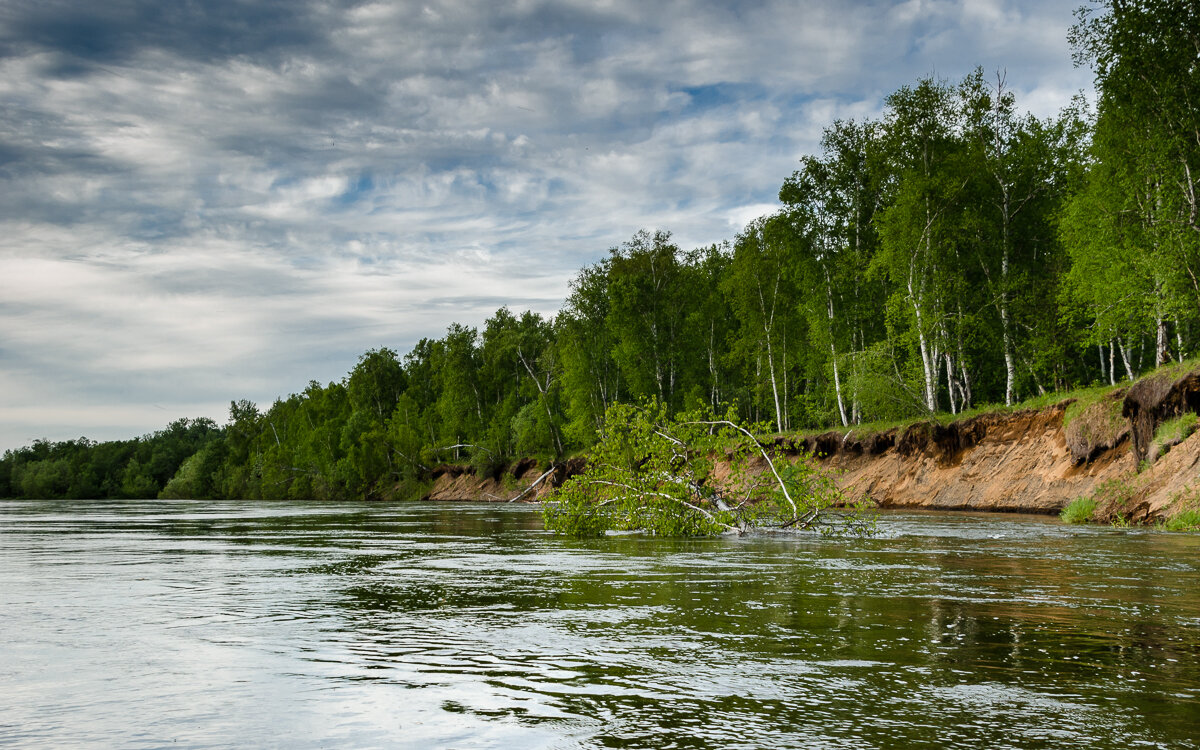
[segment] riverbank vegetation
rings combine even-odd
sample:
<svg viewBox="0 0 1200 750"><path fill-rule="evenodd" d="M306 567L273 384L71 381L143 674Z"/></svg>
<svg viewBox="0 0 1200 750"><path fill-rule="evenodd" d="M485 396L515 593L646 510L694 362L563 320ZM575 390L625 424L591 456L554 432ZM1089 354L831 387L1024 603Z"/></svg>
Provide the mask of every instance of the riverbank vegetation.
<svg viewBox="0 0 1200 750"><path fill-rule="evenodd" d="M1200 168L1200 67L1196 65L1200 10L1179 2L1102 3L1082 10L1070 36L1080 61L1097 72L1094 111L1079 97L1050 119L1025 114L1009 81L978 70L955 82L926 78L891 93L879 118L829 123L816 153L805 157L779 190L780 210L752 222L730 241L694 249L679 248L666 231L641 231L574 276L564 307L553 318L501 308L478 328L453 323L440 339L423 339L404 356L385 346L366 352L343 381L309 386L264 408L245 400L232 402L226 425L184 419L153 435L118 443L42 442L6 453L0 464L0 496L150 496L337 499L404 495L444 462L470 462L480 473L495 473L521 455L551 462L594 447L606 437L605 417L615 406L653 399L668 416L703 409L783 432L953 415L1092 385L1112 386L1196 352L1200 342L1200 229L1196 183Z"/></svg>
<svg viewBox="0 0 1200 750"><path fill-rule="evenodd" d="M1060 517L1063 522L1073 524L1085 523L1091 521L1096 508L1096 500L1090 497L1078 497L1067 504L1060 513Z"/></svg>
<svg viewBox="0 0 1200 750"><path fill-rule="evenodd" d="M845 532L868 533L875 527L870 502L848 503L829 474L813 466L803 452L792 456L757 439L754 428L740 425L734 412L719 417L706 408L672 417L663 404L652 399L639 405L613 404L604 415L598 442L590 451L586 470L569 478L551 500L543 505L546 528L577 537L602 535L610 530L643 531L665 536L703 536L761 530L819 530L825 533Z"/></svg>
<svg viewBox="0 0 1200 750"><path fill-rule="evenodd" d="M1106 481L1099 486L1092 495L1077 497L1064 506L1059 515L1063 522L1070 524L1100 523L1122 528L1131 525L1127 510L1138 493L1138 485L1136 476ZM1174 495L1157 524L1158 528L1165 531L1182 532L1200 531L1200 485L1192 485Z"/></svg>

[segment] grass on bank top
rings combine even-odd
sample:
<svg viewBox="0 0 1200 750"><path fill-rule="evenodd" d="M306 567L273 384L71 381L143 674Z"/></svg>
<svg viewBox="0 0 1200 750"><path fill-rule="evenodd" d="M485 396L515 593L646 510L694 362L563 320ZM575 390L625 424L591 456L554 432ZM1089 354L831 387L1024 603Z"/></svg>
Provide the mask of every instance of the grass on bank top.
<svg viewBox="0 0 1200 750"><path fill-rule="evenodd" d="M1167 377L1175 379L1200 365L1200 355L1180 362L1171 362L1131 380L1120 380L1115 385L1105 384L1090 385L1063 391L1054 391L1030 397L1010 406L999 404L984 404L956 414L942 411L892 420L882 420L843 427L836 424L823 428L808 429L785 433L774 433L775 436L786 435L813 437L833 431L844 433L851 432L860 436L884 432L894 428L902 428L924 422L934 422L944 425L988 414L1000 414L1042 409L1068 401L1072 401L1064 414L1064 427L1088 407L1114 392L1128 388L1146 379Z"/></svg>
<svg viewBox="0 0 1200 750"><path fill-rule="evenodd" d="M1010 406L999 404L983 404L958 413L940 411L932 414L925 414L891 420L880 420L843 427L837 424L822 428L801 430L791 433L776 433L777 435L790 434L805 437L816 436L833 431L842 433L851 432L857 435L867 435L884 432L891 429L908 427L917 423L934 422L944 425L988 414L1011 413L1042 409L1071 400L1082 404L1078 411L1099 400L1107 394L1128 387L1131 383L1126 381L1115 385L1095 385L1067 391L1050 392L1025 399Z"/></svg>

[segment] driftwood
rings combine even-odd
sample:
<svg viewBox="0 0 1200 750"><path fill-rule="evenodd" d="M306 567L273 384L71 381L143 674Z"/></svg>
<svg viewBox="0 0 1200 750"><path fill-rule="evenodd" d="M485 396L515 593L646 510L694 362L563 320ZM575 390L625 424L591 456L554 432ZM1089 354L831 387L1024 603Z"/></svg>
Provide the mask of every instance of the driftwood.
<svg viewBox="0 0 1200 750"><path fill-rule="evenodd" d="M510 503L518 501L534 489L539 484L556 470L557 466L553 466L540 476L524 490L521 493L506 501Z"/></svg>
<svg viewBox="0 0 1200 750"><path fill-rule="evenodd" d="M482 450L492 456L492 452L484 446L474 444L462 443L451 445L433 449L438 452L450 450L456 450L460 448L476 448Z"/></svg>

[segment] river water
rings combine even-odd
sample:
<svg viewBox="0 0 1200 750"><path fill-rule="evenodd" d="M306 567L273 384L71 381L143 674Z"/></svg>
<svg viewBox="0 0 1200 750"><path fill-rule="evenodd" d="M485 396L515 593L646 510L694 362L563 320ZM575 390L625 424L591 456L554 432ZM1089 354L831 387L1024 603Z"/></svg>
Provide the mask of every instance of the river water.
<svg viewBox="0 0 1200 750"><path fill-rule="evenodd" d="M828 540L799 536L679 541L633 535L578 542L546 534L536 508L507 505L9 501L0 504L0 745L27 747L546 748L1197 747L1200 742L1200 536L1064 526L1051 519L994 515L884 514L876 539Z"/></svg>

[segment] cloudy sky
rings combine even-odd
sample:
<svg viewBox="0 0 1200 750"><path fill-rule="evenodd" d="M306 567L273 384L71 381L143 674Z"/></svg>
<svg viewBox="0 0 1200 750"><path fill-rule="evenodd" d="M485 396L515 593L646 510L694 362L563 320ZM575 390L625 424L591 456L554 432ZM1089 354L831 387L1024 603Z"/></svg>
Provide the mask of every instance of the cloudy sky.
<svg viewBox="0 0 1200 750"><path fill-rule="evenodd" d="M364 350L386 345L405 353L421 336L440 336L452 320L476 326L501 305L553 314L575 272L642 228L671 230L684 249L732 238L748 219L773 210L777 189L834 118L876 116L887 93L930 74L956 81L979 64L990 73L1003 68L1023 107L1051 116L1091 82L1089 72L1073 68L1065 36L1078 0L643 2L639 0L517 0L513 2L355 2L351 0L0 0L0 451L39 438L122 438L150 432L183 415L225 419L231 398L267 403L316 381L340 380Z"/></svg>

